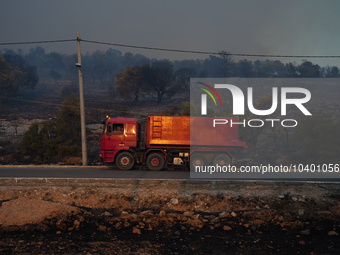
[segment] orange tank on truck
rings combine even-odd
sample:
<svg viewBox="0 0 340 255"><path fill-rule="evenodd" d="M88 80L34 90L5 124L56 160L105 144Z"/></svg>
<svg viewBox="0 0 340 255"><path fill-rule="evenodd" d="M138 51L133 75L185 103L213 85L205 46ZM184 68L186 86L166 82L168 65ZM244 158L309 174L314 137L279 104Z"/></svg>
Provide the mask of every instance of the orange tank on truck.
<svg viewBox="0 0 340 255"><path fill-rule="evenodd" d="M238 126L217 125L212 129L212 123L214 118L206 117L174 116L148 116L145 123L139 123L137 119L120 117L114 118L108 118L103 122L104 126L104 130L101 139L101 149L100 156L106 164L111 165L115 164L120 170L130 170L136 165L144 165L150 170L161 170L167 167L180 166L187 167L208 164L218 164L221 166L232 164L236 159L232 156L232 151L243 150L246 148L246 143L240 140L238 136ZM236 122L238 118L225 118Z"/></svg>

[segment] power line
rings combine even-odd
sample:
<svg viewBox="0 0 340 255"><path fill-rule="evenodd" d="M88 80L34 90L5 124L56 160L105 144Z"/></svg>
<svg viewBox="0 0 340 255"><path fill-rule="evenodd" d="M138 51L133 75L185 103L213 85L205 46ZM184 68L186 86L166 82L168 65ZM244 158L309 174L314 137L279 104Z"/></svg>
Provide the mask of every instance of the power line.
<svg viewBox="0 0 340 255"><path fill-rule="evenodd" d="M220 53L214 52L202 51L184 50L176 49L162 48L154 47L142 46L123 44L113 43L94 41L90 40L86 40L82 39L81 41L90 43L106 45L113 46L130 48L141 49L151 50L162 51L172 52L187 53L199 54L214 55L220 55Z"/></svg>
<svg viewBox="0 0 340 255"><path fill-rule="evenodd" d="M163 51L172 52L187 53L196 54L217 55L235 56L248 57L266 57L275 58L273 57L280 58L340 58L340 55L285 55L263 54L253 54L239 53L219 52L200 51L186 50L177 49L163 48L153 47L141 46L124 44L112 43L87 40L82 39L81 41L90 43L106 45L121 47L152 50Z"/></svg>
<svg viewBox="0 0 340 255"><path fill-rule="evenodd" d="M18 42L8 42L0 43L1 46L12 45L20 45L35 44L39 44L52 43L56 43L67 42L76 41L76 39L65 39L63 40L52 40L38 41L34 41Z"/></svg>
<svg viewBox="0 0 340 255"><path fill-rule="evenodd" d="M112 46L130 48L139 49L160 51L169 52L186 53L190 54L213 55L225 56L246 57L272 58L340 58L340 55L290 55L268 54L259 54L239 53L235 53L220 51L221 52L203 51L187 50L166 48L135 45L116 43L105 42L97 41L93 40L79 39L79 41L89 43L105 45ZM60 40L53 40L37 41L15 42L8 42L0 43L0 46L13 45L41 44L52 43L74 42L78 39L64 39Z"/></svg>

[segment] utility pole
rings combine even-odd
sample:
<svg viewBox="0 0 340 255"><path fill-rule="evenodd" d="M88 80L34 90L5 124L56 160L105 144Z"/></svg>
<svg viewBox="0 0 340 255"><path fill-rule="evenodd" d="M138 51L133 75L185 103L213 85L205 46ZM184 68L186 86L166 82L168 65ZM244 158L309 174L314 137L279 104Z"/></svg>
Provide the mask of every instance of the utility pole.
<svg viewBox="0 0 340 255"><path fill-rule="evenodd" d="M80 37L80 33L78 31L77 36L77 47L78 63L77 61L76 65L78 68L79 89L80 105L81 128L82 151L82 162L83 166L87 166L87 154L86 135L85 114L84 99L83 78L82 71L81 52L80 41L81 41Z"/></svg>

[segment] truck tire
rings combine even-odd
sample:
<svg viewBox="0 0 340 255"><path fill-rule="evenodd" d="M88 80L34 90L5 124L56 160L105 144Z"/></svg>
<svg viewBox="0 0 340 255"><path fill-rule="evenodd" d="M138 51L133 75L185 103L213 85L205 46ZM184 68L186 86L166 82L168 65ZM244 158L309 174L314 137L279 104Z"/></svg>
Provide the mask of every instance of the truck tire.
<svg viewBox="0 0 340 255"><path fill-rule="evenodd" d="M163 156L159 153L152 153L147 157L146 162L146 164L149 170L156 171L162 170L164 168L165 164L165 160Z"/></svg>
<svg viewBox="0 0 340 255"><path fill-rule="evenodd" d="M206 162L204 161L206 161L202 154L200 153L195 153L191 156L190 157L190 162L191 170L194 170L196 166L204 166Z"/></svg>
<svg viewBox="0 0 340 255"><path fill-rule="evenodd" d="M229 155L221 153L221 154L216 155L213 160L212 162L214 166L216 165L223 166L227 166L231 164L232 162L232 161Z"/></svg>
<svg viewBox="0 0 340 255"><path fill-rule="evenodd" d="M121 170L131 170L135 164L135 160L133 155L129 152L123 152L119 154L116 159L116 163L117 167Z"/></svg>

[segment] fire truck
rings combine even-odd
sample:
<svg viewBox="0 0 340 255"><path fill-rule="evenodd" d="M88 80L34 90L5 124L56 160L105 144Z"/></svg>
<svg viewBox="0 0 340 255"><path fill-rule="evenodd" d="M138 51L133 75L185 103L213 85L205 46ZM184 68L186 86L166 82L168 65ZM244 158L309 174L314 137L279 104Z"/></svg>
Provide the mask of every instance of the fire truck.
<svg viewBox="0 0 340 255"><path fill-rule="evenodd" d="M144 123L140 123L137 119L121 117L113 118L108 117L103 121L104 129L101 139L101 149L100 156L106 165L111 165L115 164L120 170L129 170L133 169L135 165L140 165L145 166L150 170L158 171L171 166L179 166L190 167L201 166L205 164L210 164L223 166L231 164L236 160L230 152L237 150L244 150L247 144L238 138L238 126L218 125L213 127L212 122L215 118L207 117L175 116L149 116ZM238 118L226 118L228 120L236 122Z"/></svg>

